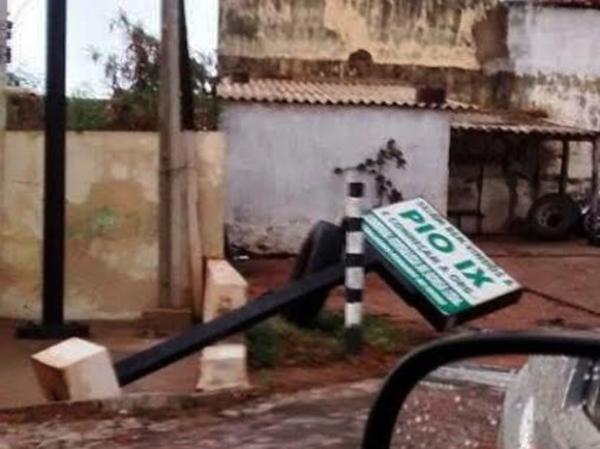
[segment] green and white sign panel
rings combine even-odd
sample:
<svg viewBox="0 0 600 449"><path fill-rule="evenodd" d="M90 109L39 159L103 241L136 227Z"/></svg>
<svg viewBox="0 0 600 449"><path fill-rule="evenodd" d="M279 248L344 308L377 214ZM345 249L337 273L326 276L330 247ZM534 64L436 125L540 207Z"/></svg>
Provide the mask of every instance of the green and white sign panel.
<svg viewBox="0 0 600 449"><path fill-rule="evenodd" d="M415 199L374 210L364 217L364 232L371 244L417 289L445 316L452 316L521 290L521 286L454 226L436 211L429 203L422 199Z"/></svg>

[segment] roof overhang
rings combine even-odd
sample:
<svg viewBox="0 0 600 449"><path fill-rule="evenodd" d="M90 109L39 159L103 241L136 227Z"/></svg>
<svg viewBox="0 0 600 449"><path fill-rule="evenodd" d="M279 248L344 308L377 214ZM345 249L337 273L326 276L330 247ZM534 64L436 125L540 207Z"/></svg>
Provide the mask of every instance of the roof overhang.
<svg viewBox="0 0 600 449"><path fill-rule="evenodd" d="M454 113L451 126L453 134L469 134L508 135L526 137L532 137L544 140L593 141L600 136L600 131L560 124L522 112L504 111L488 111L484 112Z"/></svg>

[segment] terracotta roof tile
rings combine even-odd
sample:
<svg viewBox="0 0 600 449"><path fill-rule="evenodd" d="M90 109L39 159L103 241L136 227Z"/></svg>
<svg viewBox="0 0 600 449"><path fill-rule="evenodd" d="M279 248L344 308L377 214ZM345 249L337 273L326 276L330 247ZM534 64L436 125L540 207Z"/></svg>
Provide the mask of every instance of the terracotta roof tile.
<svg viewBox="0 0 600 449"><path fill-rule="evenodd" d="M310 104L321 105L349 105L382 106L427 109L449 110L456 111L477 109L473 106L450 101L440 104L431 104L416 102L416 89L397 85L336 83L297 81L274 79L257 79L242 83L235 83L229 80L222 81L217 88L218 95L221 99L233 101Z"/></svg>

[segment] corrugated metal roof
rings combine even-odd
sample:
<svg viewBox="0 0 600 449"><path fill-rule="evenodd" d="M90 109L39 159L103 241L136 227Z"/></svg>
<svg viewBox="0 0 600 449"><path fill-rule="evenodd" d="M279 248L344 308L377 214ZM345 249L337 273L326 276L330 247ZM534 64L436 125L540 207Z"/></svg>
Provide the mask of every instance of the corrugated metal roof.
<svg viewBox="0 0 600 449"><path fill-rule="evenodd" d="M293 103L319 105L349 105L382 106L459 111L474 110L473 106L450 101L440 104L421 103L416 101L416 89L397 85L340 83L297 81L274 79L257 79L242 83L236 83L229 80L222 81L217 88L218 95L221 99L233 101L283 103Z"/></svg>
<svg viewBox="0 0 600 449"><path fill-rule="evenodd" d="M500 111L483 111L474 113L459 113L454 115L452 125L452 131L459 132L500 133L518 135L535 135L553 138L582 139L593 138L600 135L599 131L563 125L552 122L523 112Z"/></svg>

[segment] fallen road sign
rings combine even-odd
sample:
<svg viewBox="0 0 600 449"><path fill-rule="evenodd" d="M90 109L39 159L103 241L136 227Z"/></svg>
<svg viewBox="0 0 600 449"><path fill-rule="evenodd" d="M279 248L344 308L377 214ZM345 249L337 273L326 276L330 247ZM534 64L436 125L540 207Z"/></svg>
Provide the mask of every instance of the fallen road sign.
<svg viewBox="0 0 600 449"><path fill-rule="evenodd" d="M385 260L387 271L397 271L418 293L419 299L411 298L410 303L419 309L437 328L446 328L517 301L523 288L469 239L438 212L426 201L420 198L373 210L364 217L364 232L373 249Z"/></svg>
<svg viewBox="0 0 600 449"><path fill-rule="evenodd" d="M365 270L375 271L408 303L418 309L430 323L440 330L496 310L519 298L520 292L518 284L507 275L424 201L403 203L375 211L366 217L365 232L372 242L365 248ZM289 308L342 284L345 276L345 263L334 258L329 265L314 273L309 273L286 286L250 301L244 306L161 342L154 346L121 360L114 365L120 387L124 386L228 337L245 330ZM441 223L452 229L444 234L455 247L461 242L469 247L460 249L488 270L482 275L470 265L465 264L452 270L462 272L463 282L467 287L469 282L486 288L487 296L465 295L464 303L454 299L463 307L449 308L446 303L452 302L444 296L426 296L434 291L428 284L419 280L415 273L421 273L439 291L447 295L440 280L431 281L432 275L414 259L411 264L401 263L398 255L404 251L405 257L410 257L401 242L408 238L398 229L385 227L386 220L391 221L395 213L403 213L416 210L408 216L410 226L419 228L425 243L418 240L410 241L410 247L418 253L423 250L434 252L426 247L426 243L447 251L448 244L435 234L440 234ZM490 275L494 282L506 282L500 290L492 289L487 279ZM385 220L377 218L381 213ZM430 229L427 225L434 226L435 230ZM489 295L497 295L495 299ZM509 280L514 284L508 285Z"/></svg>

